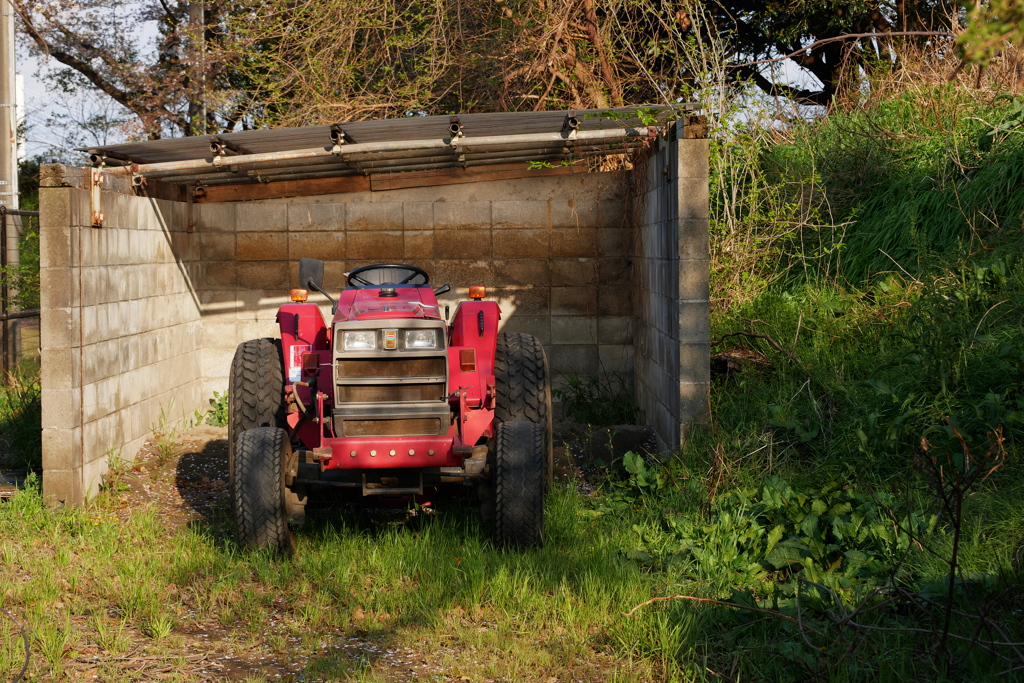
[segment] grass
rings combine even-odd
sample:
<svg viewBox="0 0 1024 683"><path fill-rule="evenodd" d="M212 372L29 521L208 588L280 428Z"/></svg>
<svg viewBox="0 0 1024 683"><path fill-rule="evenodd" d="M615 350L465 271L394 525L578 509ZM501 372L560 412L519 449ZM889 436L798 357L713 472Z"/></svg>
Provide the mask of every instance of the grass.
<svg viewBox="0 0 1024 683"><path fill-rule="evenodd" d="M91 652L110 662L100 675L116 675L118 656L165 656L170 662L193 631L211 631L249 651L289 662L299 670L331 678L346 670L359 670L360 680L378 680L373 649L365 648L366 665L356 665L342 646L350 636L383 648L414 644L435 670L486 679L520 680L562 676L569 669L585 680L660 680L668 662L660 653L663 645L679 642L684 632L655 613L627 620L621 615L639 600L665 589L664 582L622 557L616 538L623 531L585 513L587 504L579 494L560 489L550 497L549 542L544 549L519 554L495 550L480 531L474 511L456 505L413 525L400 520L374 525L344 515L321 518L300 534L300 549L292 560L276 560L265 554L243 555L217 529L198 527L170 535L150 509L114 518L112 497L103 496L84 509L47 510L31 487L0 507L0 542L10 569L0 580L3 607L23 616L33 635L33 675L44 680L78 672L82 652ZM17 648L6 640L0 658L0 671L9 670L17 660Z"/></svg>
<svg viewBox="0 0 1024 683"><path fill-rule="evenodd" d="M425 680L486 680L683 681L716 679L745 680L907 680L946 675L962 680L984 680L994 672L982 651L946 669L928 659L929 639L912 631L863 635L853 656L808 647L789 622L715 604L670 600L626 613L652 596L683 594L794 612L783 592L771 593L786 583L785 572L742 569L759 559L732 535L736 511L720 504L743 477L725 487L710 507L704 463L695 459L663 468L649 464L651 485L639 486L636 478L611 486L600 496L585 496L571 487L557 487L549 497L547 546L532 552L495 550L480 529L475 510L456 503L441 506L438 513L407 519L403 515L334 510L315 515L299 534L298 552L291 560L238 552L227 520L171 531L154 508L122 510L116 492L102 495L84 508L46 509L34 482L0 508L0 549L6 570L0 578L0 605L27 623L32 641L31 681L77 678L91 671L106 681L127 679L130 667L144 664L182 681L207 680L188 657L207 650L207 663L229 663L255 680L281 673L295 680L393 681L408 661ZM1024 483L1017 473L996 477L969 499L962 566L974 592L957 603L997 594L1019 574L1024 535L1024 514L1019 505ZM941 586L946 566L925 552L914 552L898 577L919 587ZM675 539L709 551L673 562L651 563L637 548L657 557L660 545ZM843 629L831 629L820 608L804 605L806 624L843 643ZM0 646L0 672L20 668L19 640L7 637ZM940 533L920 538L940 554L948 551L948 538ZM1010 619L1010 628L1024 629L1009 613L1015 598L993 615ZM914 627L907 615L893 614L884 623ZM970 618L954 622L955 633L970 633ZM729 556L740 562L726 571ZM780 468L795 476L799 468Z"/></svg>

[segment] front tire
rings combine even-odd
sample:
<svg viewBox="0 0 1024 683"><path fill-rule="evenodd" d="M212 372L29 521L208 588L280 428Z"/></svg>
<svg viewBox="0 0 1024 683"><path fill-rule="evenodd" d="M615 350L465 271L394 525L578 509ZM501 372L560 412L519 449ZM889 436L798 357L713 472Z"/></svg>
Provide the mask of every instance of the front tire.
<svg viewBox="0 0 1024 683"><path fill-rule="evenodd" d="M541 426L543 433L546 487L553 484L553 466L552 415L549 368L544 348L538 340L531 335L520 333L503 333L498 335L495 362L496 392L495 418L498 423L516 420L532 421Z"/></svg>
<svg viewBox="0 0 1024 683"><path fill-rule="evenodd" d="M497 425L495 442L494 501L494 542L499 546L524 548L543 544L544 528L544 494L546 474L544 436L541 425L530 421L514 420Z"/></svg>
<svg viewBox="0 0 1024 683"><path fill-rule="evenodd" d="M229 481L233 484L234 478L236 441L243 432L260 427L285 428L287 424L284 403L284 372L280 341L275 339L264 338L245 341L237 347L230 369L228 397Z"/></svg>
<svg viewBox="0 0 1024 683"><path fill-rule="evenodd" d="M290 553L294 548L294 537L288 527L287 491L284 478L285 466L292 454L287 432L280 428L260 427L241 432L235 445L235 475L231 484L231 490L239 543L243 549L269 548L278 552Z"/></svg>

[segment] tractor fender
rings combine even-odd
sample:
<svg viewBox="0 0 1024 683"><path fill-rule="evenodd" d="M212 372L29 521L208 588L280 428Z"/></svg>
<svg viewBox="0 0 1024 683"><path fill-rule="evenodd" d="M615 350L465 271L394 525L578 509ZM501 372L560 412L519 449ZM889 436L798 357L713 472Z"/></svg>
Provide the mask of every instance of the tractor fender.
<svg viewBox="0 0 1024 683"><path fill-rule="evenodd" d="M448 384L449 395L460 395L460 405L466 408L460 427L462 443L475 444L482 437L490 437L493 419L495 375L494 366L501 309L495 301L470 301L459 303L452 321L448 358L449 371Z"/></svg>

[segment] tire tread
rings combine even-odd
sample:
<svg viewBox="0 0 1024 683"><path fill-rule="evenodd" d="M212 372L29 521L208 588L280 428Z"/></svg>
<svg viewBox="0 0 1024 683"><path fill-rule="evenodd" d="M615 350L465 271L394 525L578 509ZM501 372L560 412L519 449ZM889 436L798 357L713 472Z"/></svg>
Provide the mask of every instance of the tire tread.
<svg viewBox="0 0 1024 683"><path fill-rule="evenodd" d="M494 541L498 546L531 547L543 544L545 469L544 433L541 425L531 421L515 420L499 424L496 431L496 451L494 481Z"/></svg>
<svg viewBox="0 0 1024 683"><path fill-rule="evenodd" d="M259 427L244 431L239 436L235 446L235 475L232 484L232 497L239 543L245 549L270 548L276 551L289 551L291 544L291 533L288 527L283 498L283 457L285 449L289 446L287 434L283 429L271 427Z"/></svg>

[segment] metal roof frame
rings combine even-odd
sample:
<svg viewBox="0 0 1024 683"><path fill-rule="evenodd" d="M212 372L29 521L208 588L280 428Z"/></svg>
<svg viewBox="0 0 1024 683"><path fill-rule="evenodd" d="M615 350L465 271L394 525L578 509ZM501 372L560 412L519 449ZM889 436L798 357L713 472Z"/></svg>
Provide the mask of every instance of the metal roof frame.
<svg viewBox="0 0 1024 683"><path fill-rule="evenodd" d="M627 154L664 129L668 122L693 105L651 106L573 111L521 112L414 117L292 128L260 130L93 147L87 150L94 165L109 173L131 176L134 184L141 185L151 178L176 185L195 187L244 184L447 169L457 169L513 163L535 164L540 168L571 164L590 157Z"/></svg>

